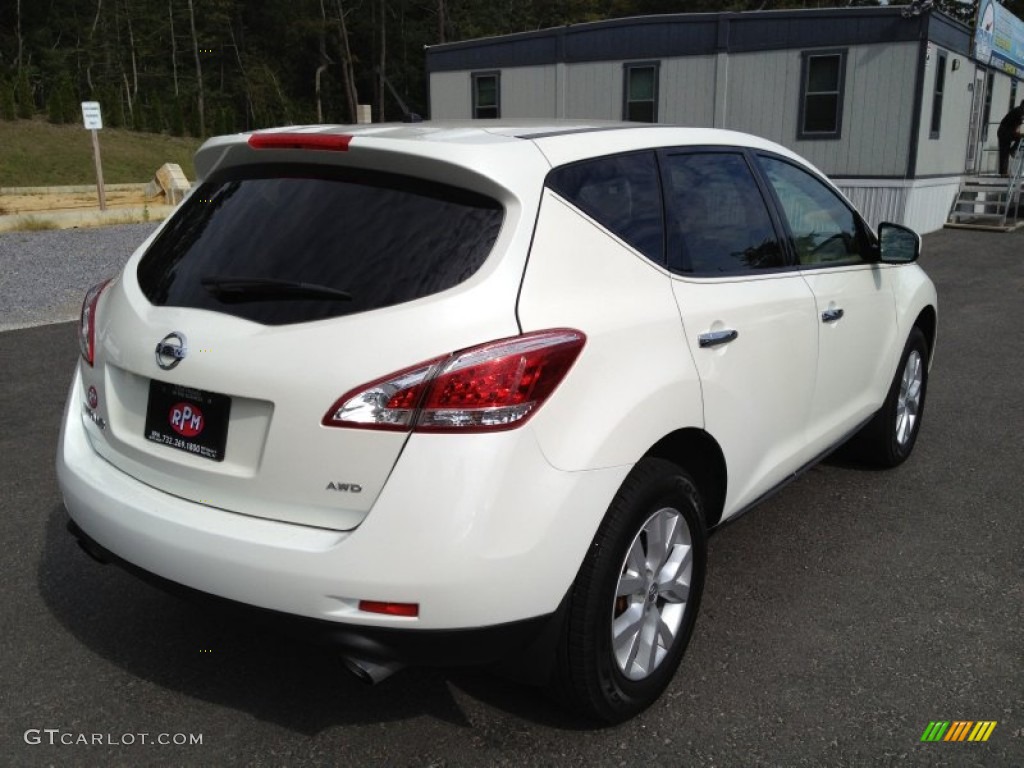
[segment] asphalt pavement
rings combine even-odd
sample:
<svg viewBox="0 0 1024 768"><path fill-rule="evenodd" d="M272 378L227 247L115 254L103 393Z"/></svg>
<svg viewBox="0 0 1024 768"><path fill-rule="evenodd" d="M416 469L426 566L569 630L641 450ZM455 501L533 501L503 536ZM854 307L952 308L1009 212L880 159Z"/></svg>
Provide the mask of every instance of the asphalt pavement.
<svg viewBox="0 0 1024 768"><path fill-rule="evenodd" d="M924 266L940 288L939 343L921 435L911 461L893 472L867 471L837 462L823 464L711 539L706 592L690 649L666 696L633 722L601 729L567 715L538 692L478 671L409 669L371 689L346 674L331 651L272 635L157 591L114 567L103 567L82 554L68 535L52 466L60 417L78 351L73 322L0 333L0 575L0 765L35 765L670 766L1023 766L1024 754L1024 337L1017 323L1024 305L1024 235L945 231L925 237ZM922 733L933 720L997 722L987 743L921 742Z"/></svg>

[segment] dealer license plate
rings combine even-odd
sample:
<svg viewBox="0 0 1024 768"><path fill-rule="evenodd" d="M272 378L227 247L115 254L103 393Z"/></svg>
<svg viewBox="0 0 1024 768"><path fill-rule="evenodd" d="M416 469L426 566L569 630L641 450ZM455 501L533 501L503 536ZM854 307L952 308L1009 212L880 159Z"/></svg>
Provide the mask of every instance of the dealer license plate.
<svg viewBox="0 0 1024 768"><path fill-rule="evenodd" d="M222 461L224 457L231 403L231 398L225 395L152 380L150 384L145 430L146 439L214 461Z"/></svg>

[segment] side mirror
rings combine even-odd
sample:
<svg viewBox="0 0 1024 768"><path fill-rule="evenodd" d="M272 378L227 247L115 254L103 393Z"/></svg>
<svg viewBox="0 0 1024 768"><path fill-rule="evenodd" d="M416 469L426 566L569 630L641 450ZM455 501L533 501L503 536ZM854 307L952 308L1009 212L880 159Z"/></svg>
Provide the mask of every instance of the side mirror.
<svg viewBox="0 0 1024 768"><path fill-rule="evenodd" d="M920 255L921 247L921 238L916 232L904 226L883 221L878 227L879 247L880 260L884 263L902 264L916 261Z"/></svg>

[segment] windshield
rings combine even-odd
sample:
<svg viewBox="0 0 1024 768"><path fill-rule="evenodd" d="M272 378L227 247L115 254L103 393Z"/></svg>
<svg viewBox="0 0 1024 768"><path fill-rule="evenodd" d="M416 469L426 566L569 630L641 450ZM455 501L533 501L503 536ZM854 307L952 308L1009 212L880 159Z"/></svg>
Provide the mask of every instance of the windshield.
<svg viewBox="0 0 1024 768"><path fill-rule="evenodd" d="M141 259L137 273L142 292L154 305L191 307L227 313L269 325L303 322L387 307L443 291L469 278L485 262L501 227L504 211L497 201L467 190L390 174L274 166L249 168L205 181L174 216ZM350 301L330 301L298 291L284 291L259 301L236 301L237 297L203 286L211 278L303 284L348 294Z"/></svg>

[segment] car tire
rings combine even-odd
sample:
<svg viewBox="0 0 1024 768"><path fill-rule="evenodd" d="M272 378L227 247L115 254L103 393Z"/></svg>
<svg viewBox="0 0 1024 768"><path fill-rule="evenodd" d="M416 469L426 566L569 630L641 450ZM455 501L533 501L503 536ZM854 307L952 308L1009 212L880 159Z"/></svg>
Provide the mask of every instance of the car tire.
<svg viewBox="0 0 1024 768"><path fill-rule="evenodd" d="M850 455L864 464L882 468L891 468L900 465L910 456L920 430L927 390L929 353L926 339L922 331L916 326L911 330L884 404L871 420L850 442Z"/></svg>
<svg viewBox="0 0 1024 768"><path fill-rule="evenodd" d="M673 463L657 458L644 458L633 469L614 498L586 556L570 594L569 605L553 684L560 700L585 716L611 723L623 721L646 708L658 698L673 678L692 633L704 582L706 562L706 534L699 491L689 475Z"/></svg>

